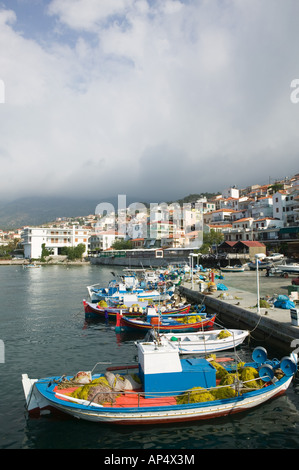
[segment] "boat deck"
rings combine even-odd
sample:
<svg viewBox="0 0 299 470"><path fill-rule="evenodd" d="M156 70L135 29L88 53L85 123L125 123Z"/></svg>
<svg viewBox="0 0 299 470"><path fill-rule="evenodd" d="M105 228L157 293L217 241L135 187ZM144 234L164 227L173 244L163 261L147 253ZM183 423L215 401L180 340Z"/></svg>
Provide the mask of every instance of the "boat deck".
<svg viewBox="0 0 299 470"><path fill-rule="evenodd" d="M123 392L119 392L120 394L116 399L114 403L109 402L103 403L103 407L108 407L127 408L134 407L171 406L176 405L176 398L172 396L168 396L152 398L144 398L141 394L136 391L127 391ZM65 401L70 399L69 395L79 387L75 387L64 389L58 389L56 386L53 391L55 392L59 392L59 398L63 400L62 395L66 396Z"/></svg>

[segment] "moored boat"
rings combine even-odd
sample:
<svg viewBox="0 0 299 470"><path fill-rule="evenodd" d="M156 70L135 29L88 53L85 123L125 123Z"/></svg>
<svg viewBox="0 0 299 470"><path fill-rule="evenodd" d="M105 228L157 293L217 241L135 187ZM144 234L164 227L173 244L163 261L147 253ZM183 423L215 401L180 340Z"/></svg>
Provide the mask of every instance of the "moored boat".
<svg viewBox="0 0 299 470"><path fill-rule="evenodd" d="M264 348L256 348L252 355L253 362L236 364L236 362L220 364L219 362L202 358L180 358L178 351L171 343L156 345L141 341L137 344L138 356L138 364L116 367L107 369L105 374L92 375L92 372L81 372L73 376L55 376L38 379L30 379L27 374L22 374L22 380L28 414L45 409L59 411L77 418L95 422L136 425L183 422L224 416L251 409L285 392L290 385L297 368L297 358L293 356L283 358L280 362L276 359L268 360Z"/></svg>
<svg viewBox="0 0 299 470"><path fill-rule="evenodd" d="M41 268L41 265L35 263L31 263L29 264L25 264L24 263L23 268Z"/></svg>
<svg viewBox="0 0 299 470"><path fill-rule="evenodd" d="M103 306L83 300L83 304L86 317L97 318L102 318L116 320L117 315L121 313L125 316L130 317L137 317L143 314L146 314L147 307L142 307L138 304L134 304L130 307L125 305L115 306ZM156 304L156 308L161 308L161 314L164 315L180 314L183 315L189 313L191 304L187 304L180 307L167 306L162 311L161 306L157 305Z"/></svg>
<svg viewBox="0 0 299 470"><path fill-rule="evenodd" d="M136 286L128 288L125 284L119 283L115 281L111 281L106 289L102 287L96 287L100 284L95 284L87 287L88 292L91 302L98 302L102 300L107 301L123 302L125 298L129 299L131 296L133 300L136 297L138 301L146 301L150 300L157 301L169 300L173 294L175 288L174 286L170 288L166 291L166 289L147 289L140 287Z"/></svg>
<svg viewBox="0 0 299 470"><path fill-rule="evenodd" d="M171 342L178 350L180 354L207 354L232 349L237 347L245 341L249 334L248 330L228 329L214 329L209 331L202 331L178 334L172 333L166 333L160 334L155 330L150 330L147 338L152 341L159 343Z"/></svg>
<svg viewBox="0 0 299 470"><path fill-rule="evenodd" d="M197 313L185 314L184 316L180 315L173 315L169 316L161 315L147 315L147 318L130 318L122 315L118 317L116 325L116 331L141 331L146 332L154 328L161 332L187 332L196 331L213 327L216 318L216 314L209 314L203 313L199 314Z"/></svg>

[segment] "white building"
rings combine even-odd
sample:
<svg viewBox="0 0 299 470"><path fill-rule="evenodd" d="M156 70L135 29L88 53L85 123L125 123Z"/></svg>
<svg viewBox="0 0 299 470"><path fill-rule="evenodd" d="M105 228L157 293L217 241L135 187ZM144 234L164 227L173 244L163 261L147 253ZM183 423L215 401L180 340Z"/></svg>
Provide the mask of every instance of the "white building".
<svg viewBox="0 0 299 470"><path fill-rule="evenodd" d="M90 237L90 249L91 251L98 250L103 251L110 249L113 244L116 240L124 240L126 237L126 235L120 234L116 232L113 230L108 230L106 231L99 232L93 233Z"/></svg>
<svg viewBox="0 0 299 470"><path fill-rule="evenodd" d="M239 197L239 188L238 190L235 186L224 190L222 194L223 197L226 198L234 198L238 199Z"/></svg>
<svg viewBox="0 0 299 470"><path fill-rule="evenodd" d="M273 217L278 218L283 221L285 227L294 225L298 223L298 211L299 207L298 200L299 190L295 190L289 191L282 190L277 192L273 195Z"/></svg>
<svg viewBox="0 0 299 470"><path fill-rule="evenodd" d="M258 198L256 201L252 202L251 206L251 210L252 216L255 219L259 218L268 217L270 218L273 217L273 200L272 196L268 195L268 196Z"/></svg>
<svg viewBox="0 0 299 470"><path fill-rule="evenodd" d="M55 227L25 227L22 233L22 240L21 242L24 247L24 257L36 259L41 257L42 251L42 245L44 244L46 249L50 251L53 256L59 255L63 247L74 247L82 243L86 248L84 254L87 254L88 246L89 230L80 226L74 226L72 227L57 228Z"/></svg>
<svg viewBox="0 0 299 470"><path fill-rule="evenodd" d="M207 213L203 215L203 220L204 224L208 225L211 224L218 224L222 225L224 224L231 223L234 218L234 215L237 211L230 209L221 209Z"/></svg>

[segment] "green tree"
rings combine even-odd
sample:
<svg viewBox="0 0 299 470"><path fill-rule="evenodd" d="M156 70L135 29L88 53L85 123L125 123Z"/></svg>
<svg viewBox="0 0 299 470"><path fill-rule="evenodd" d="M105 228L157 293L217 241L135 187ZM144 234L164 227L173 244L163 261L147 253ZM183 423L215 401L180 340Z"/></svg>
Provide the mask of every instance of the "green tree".
<svg viewBox="0 0 299 470"><path fill-rule="evenodd" d="M215 244L217 245L223 242L224 238L224 236L222 232L218 232L213 229L211 229L210 232L207 232L203 234L203 241L204 245L205 243L211 246Z"/></svg>
<svg viewBox="0 0 299 470"><path fill-rule="evenodd" d="M274 194L278 191L283 189L284 185L280 183L276 183L274 184L270 186L269 185L268 191L269 189L270 194Z"/></svg>
<svg viewBox="0 0 299 470"><path fill-rule="evenodd" d="M212 231L203 233L203 243L198 252L205 254L209 253L212 246L214 245L218 245L223 242L224 238L224 235L220 232L218 232L213 229L210 230Z"/></svg>
<svg viewBox="0 0 299 470"><path fill-rule="evenodd" d="M43 243L41 247L42 247L41 256L41 261L45 261L45 257L50 255L51 253L47 248L46 250L45 243Z"/></svg>
<svg viewBox="0 0 299 470"><path fill-rule="evenodd" d="M61 250L61 254L67 256L68 261L69 260L82 259L82 257L85 251L85 245L82 243L81 243L74 247L63 247Z"/></svg>
<svg viewBox="0 0 299 470"><path fill-rule="evenodd" d="M115 240L115 242L111 245L112 249L117 250L121 250L130 249L132 248L132 244L130 240L124 241L126 240Z"/></svg>

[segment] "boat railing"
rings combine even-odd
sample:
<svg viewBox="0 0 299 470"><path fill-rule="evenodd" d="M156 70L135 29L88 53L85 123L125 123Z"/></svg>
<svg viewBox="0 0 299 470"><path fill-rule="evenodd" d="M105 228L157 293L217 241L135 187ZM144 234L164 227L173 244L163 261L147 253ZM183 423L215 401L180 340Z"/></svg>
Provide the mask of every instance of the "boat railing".
<svg viewBox="0 0 299 470"><path fill-rule="evenodd" d="M146 399L163 398L167 397L176 399L184 394L188 399L186 405L197 403L189 400L193 394L210 392L216 389L218 390L222 388L230 388L235 389L235 398L240 397L245 393L261 390L266 387L270 381L274 386L278 380L275 377L267 382L264 382L263 386L259 388L255 387L244 387L244 385L254 381L255 379L239 382L237 379L234 384L228 385L218 385L214 387L193 389L184 391L162 392L148 392L132 390L112 391L114 390L104 391L100 391L93 396L92 400L82 400L86 406L104 406L109 402L111 407L119 407L119 405L115 403L118 396L122 395L127 396L131 395L135 397L137 396L137 404L132 405L131 407L143 407L140 404L140 400L145 398L146 394ZM104 401L103 399L101 404L95 401L99 395L106 395L110 397L115 395L115 399ZM71 401L73 401L72 397L63 396ZM262 376L258 379L265 379L269 376ZM171 406L173 406L172 402Z"/></svg>

